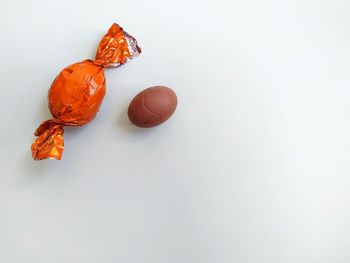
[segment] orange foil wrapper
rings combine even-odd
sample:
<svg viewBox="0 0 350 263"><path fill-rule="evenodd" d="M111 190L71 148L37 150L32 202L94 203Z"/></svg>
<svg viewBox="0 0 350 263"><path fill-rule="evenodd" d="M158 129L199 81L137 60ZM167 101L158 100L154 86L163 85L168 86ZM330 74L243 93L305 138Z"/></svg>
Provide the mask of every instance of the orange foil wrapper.
<svg viewBox="0 0 350 263"><path fill-rule="evenodd" d="M60 160L62 156L64 145L63 135L64 131L63 126L81 126L89 122L96 116L105 94L106 90L106 85L104 70L105 67L119 67L134 57L140 54L141 50L137 44L137 41L123 30L119 25L113 24L101 41L98 47L95 60L85 60L71 65L62 70L53 82L49 91L48 98L50 111L53 117L43 122L37 129L34 134L37 138L33 143L31 147L32 155L35 160L47 159L47 158Z"/></svg>

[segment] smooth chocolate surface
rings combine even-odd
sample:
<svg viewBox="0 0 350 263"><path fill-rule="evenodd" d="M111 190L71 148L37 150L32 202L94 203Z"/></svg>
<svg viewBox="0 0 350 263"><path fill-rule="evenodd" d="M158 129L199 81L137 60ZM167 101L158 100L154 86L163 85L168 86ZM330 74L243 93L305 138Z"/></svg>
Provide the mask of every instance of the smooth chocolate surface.
<svg viewBox="0 0 350 263"><path fill-rule="evenodd" d="M142 91L135 96L131 102L128 109L128 116L131 122L135 125L139 127L145 128L154 127L161 124L170 118L174 112L176 108L177 104L177 97L174 91L168 87L160 86L153 86Z"/></svg>

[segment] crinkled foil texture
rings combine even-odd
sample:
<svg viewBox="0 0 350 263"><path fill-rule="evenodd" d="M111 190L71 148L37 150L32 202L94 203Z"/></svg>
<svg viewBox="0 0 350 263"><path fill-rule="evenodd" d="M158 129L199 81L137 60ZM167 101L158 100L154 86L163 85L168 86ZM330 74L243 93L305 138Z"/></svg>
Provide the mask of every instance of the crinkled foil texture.
<svg viewBox="0 0 350 263"><path fill-rule="evenodd" d="M61 71L54 81L49 92L48 98L49 100L49 108L55 122L65 125L76 126L80 126L92 120L95 116L101 104L106 91L104 70L102 66L95 65L91 60L87 60L73 64Z"/></svg>
<svg viewBox="0 0 350 263"><path fill-rule="evenodd" d="M62 70L53 82L48 94L49 108L53 118L43 122L38 128L34 134L38 137L31 146L33 159L39 160L48 158L57 159L61 159L64 147L63 136L63 126L80 126L89 122L96 116L106 91L106 82L104 72L104 67L118 67L138 55L141 51L137 44L136 40L116 24L113 24L101 41L98 48L95 60L85 60L71 65Z"/></svg>
<svg viewBox="0 0 350 263"><path fill-rule="evenodd" d="M137 46L137 41L120 27L114 24L103 38L100 43L96 53L95 62L96 64L103 65L106 67L117 67L125 63L134 57L140 54L142 50Z"/></svg>

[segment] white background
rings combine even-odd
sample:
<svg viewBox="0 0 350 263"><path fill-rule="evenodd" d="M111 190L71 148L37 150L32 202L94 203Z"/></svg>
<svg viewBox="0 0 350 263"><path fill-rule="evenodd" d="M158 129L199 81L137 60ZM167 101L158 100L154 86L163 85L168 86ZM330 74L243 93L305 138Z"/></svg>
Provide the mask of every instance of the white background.
<svg viewBox="0 0 350 263"><path fill-rule="evenodd" d="M139 1L102 0L96 1L24 1L0 0L0 88L1 92L0 171L0 263L7 263L222 263L286 263L305 262L350 263L350 0L293 0ZM107 93L97 118L84 127L66 129L63 161L33 161L30 154L33 132L42 121L50 117L46 99L47 91L56 75L67 65L94 56L98 42L113 22L117 22L138 39L143 51L141 56L121 68L106 70ZM131 126L125 114L130 100L141 90L155 84L167 85L177 91L179 103L175 114L165 125L152 129L141 129Z"/></svg>

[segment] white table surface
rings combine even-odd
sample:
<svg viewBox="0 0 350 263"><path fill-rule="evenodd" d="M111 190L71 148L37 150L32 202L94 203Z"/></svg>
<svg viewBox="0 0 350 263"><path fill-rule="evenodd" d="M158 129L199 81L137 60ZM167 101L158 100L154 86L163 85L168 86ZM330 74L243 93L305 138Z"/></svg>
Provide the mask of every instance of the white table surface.
<svg viewBox="0 0 350 263"><path fill-rule="evenodd" d="M2 0L0 4L0 88L1 92L0 175L0 263L265 263L350 263L350 0L244 0L112 1L18 1ZM32 161L29 148L34 138L33 132L42 121L50 117L46 97L49 86L61 69L70 64L93 56L99 40L113 22L117 22L138 39L143 51L143 55L121 68L106 70L107 93L97 118L84 127L66 129L63 161ZM177 91L179 103L175 114L165 125L152 129L140 129L132 126L125 115L128 103L139 90L157 84L167 85Z"/></svg>

